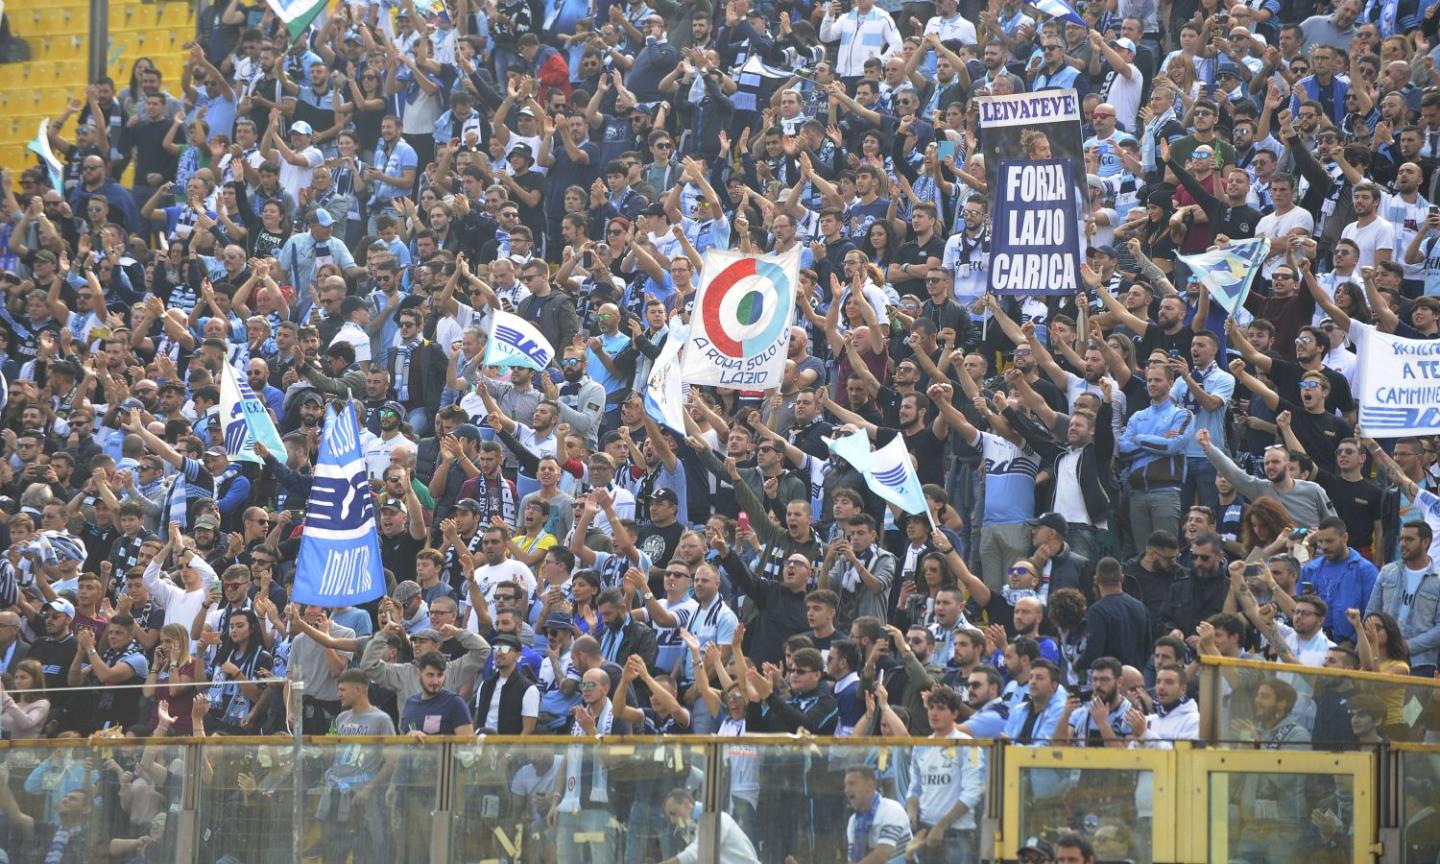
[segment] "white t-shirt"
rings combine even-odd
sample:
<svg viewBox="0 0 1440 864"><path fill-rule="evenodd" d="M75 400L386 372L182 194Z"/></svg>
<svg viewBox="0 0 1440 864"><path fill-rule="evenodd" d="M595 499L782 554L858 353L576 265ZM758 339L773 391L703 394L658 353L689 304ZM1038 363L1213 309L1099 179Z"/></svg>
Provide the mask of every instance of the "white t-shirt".
<svg viewBox="0 0 1440 864"><path fill-rule="evenodd" d="M904 807L894 800L881 796L873 816L870 820L866 836L862 838L856 837L862 817L859 813L852 813L847 825L847 841L852 845L862 843L867 852L882 844L889 844L897 854L889 861L903 863L905 850L912 838L908 816Z"/></svg>
<svg viewBox="0 0 1440 864"><path fill-rule="evenodd" d="M352 321L347 321L340 328L330 344L334 345L342 342L350 344L355 349L356 363L370 362L373 356L369 334L359 325Z"/></svg>
<svg viewBox="0 0 1440 864"><path fill-rule="evenodd" d="M1379 216L1394 227L1394 242L1393 257L1403 265L1405 279L1423 279L1424 261L1412 265L1404 263L1404 254L1409 244L1423 226L1428 214L1430 203L1422 196L1417 195L1414 203L1407 202L1400 195L1387 193L1383 196L1379 209Z"/></svg>
<svg viewBox="0 0 1440 864"><path fill-rule="evenodd" d="M1307 235L1314 232L1314 217L1310 212L1297 206L1283 215L1277 212L1273 212L1262 217L1255 230L1255 236L1273 239L1290 234L1295 228L1302 228ZM1262 263L1262 276L1267 279L1271 278L1275 269L1286 261L1285 252L1272 252Z"/></svg>
<svg viewBox="0 0 1440 864"><path fill-rule="evenodd" d="M280 174L279 183L294 200L300 201L300 190L310 185L314 170L324 164L324 157L320 149L312 145L297 153L308 163L305 167L298 166L283 158L279 159Z"/></svg>
<svg viewBox="0 0 1440 864"><path fill-rule="evenodd" d="M1342 238L1354 241L1359 248L1357 269L1375 265L1376 253L1380 250L1391 250L1393 259L1396 246L1396 234L1394 226L1383 218L1376 218L1367 226L1361 227L1358 222L1351 222L1342 230Z"/></svg>

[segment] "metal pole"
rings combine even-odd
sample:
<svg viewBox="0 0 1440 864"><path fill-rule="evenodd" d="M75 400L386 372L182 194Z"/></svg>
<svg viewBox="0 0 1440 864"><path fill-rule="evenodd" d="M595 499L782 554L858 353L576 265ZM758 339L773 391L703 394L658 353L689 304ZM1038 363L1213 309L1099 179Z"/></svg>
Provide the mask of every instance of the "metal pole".
<svg viewBox="0 0 1440 864"><path fill-rule="evenodd" d="M88 58L89 80L93 82L107 73L109 46L109 0L90 0L89 6L90 16L88 32L89 43Z"/></svg>
<svg viewBox="0 0 1440 864"><path fill-rule="evenodd" d="M1220 732L1220 717L1222 706L1221 667L1202 663L1200 670L1200 739L1214 747Z"/></svg>
<svg viewBox="0 0 1440 864"><path fill-rule="evenodd" d="M697 847L699 853L698 860L704 864L721 864L718 860L721 803L721 784L722 764L720 756L721 746L710 742L705 748L705 777L702 793L702 812L699 821Z"/></svg>
<svg viewBox="0 0 1440 864"><path fill-rule="evenodd" d="M303 860L305 837L304 809L305 803L305 785L303 775L303 681L291 679L290 688L292 727L292 770L293 806L294 810L292 828L293 860L298 862Z"/></svg>

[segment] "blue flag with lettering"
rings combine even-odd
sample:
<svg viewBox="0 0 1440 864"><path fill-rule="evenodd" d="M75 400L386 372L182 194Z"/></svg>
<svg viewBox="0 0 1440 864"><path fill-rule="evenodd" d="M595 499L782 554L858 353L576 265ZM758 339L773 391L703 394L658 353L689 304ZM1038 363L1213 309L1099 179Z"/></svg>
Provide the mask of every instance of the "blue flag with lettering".
<svg viewBox="0 0 1440 864"><path fill-rule="evenodd" d="M496 309L491 312L492 325L486 347L483 363L488 366L505 366L530 368L539 371L544 371L554 359L555 349L537 328L518 315Z"/></svg>
<svg viewBox="0 0 1440 864"><path fill-rule="evenodd" d="M1212 304L1224 310L1229 316L1234 317L1245 302L1255 277L1260 271L1262 263L1268 255L1270 243L1268 237L1230 242L1228 246L1192 255L1176 256L1189 267L1193 276L1207 287Z"/></svg>
<svg viewBox="0 0 1440 864"><path fill-rule="evenodd" d="M339 412L327 410L307 508L293 592L295 602L332 608L361 604L385 595L385 585L373 502L360 437L360 430L353 405L345 400Z"/></svg>

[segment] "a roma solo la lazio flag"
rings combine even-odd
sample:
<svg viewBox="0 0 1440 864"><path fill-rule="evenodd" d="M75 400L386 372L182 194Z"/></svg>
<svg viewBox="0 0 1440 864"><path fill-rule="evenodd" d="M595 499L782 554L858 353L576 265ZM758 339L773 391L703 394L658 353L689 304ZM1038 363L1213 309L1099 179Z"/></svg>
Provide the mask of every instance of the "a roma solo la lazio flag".
<svg viewBox="0 0 1440 864"><path fill-rule="evenodd" d="M871 451L868 435L862 431L828 441L830 449L860 471L872 492L909 514L928 514L929 510L920 481L902 436L897 434L883 447Z"/></svg>
<svg viewBox="0 0 1440 864"><path fill-rule="evenodd" d="M1356 345L1358 356L1355 392L1359 403L1358 426L1369 438L1390 438L1440 434L1440 340L1410 339L1382 332L1371 325L1352 320L1349 335Z"/></svg>
<svg viewBox="0 0 1440 864"><path fill-rule="evenodd" d="M256 442L262 444L278 458L284 459L285 447L266 405L256 394L245 379L239 377L232 366L225 364L222 376L219 407L226 451L229 459L259 463L264 462L253 449Z"/></svg>
<svg viewBox="0 0 1440 864"><path fill-rule="evenodd" d="M727 250L710 249L704 255L702 281L696 296L690 322L690 330L681 361L681 379L688 384L712 385L758 391L781 386L799 271L800 254L798 246L781 256L749 255Z"/></svg>
<svg viewBox="0 0 1440 864"><path fill-rule="evenodd" d="M355 411L352 402L342 401L340 411L327 410L308 504L293 591L295 602L332 608L366 603L386 593L374 509Z"/></svg>
<svg viewBox="0 0 1440 864"><path fill-rule="evenodd" d="M492 324L487 342L483 363L489 366L503 366L531 368L537 371L544 371L555 358L554 348L538 329L521 317L496 308L491 312Z"/></svg>

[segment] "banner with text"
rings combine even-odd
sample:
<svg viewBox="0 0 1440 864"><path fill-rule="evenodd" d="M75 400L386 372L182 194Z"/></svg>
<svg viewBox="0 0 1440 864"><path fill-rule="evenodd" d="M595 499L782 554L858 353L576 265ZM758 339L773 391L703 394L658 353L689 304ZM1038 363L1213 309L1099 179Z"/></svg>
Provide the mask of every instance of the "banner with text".
<svg viewBox="0 0 1440 864"><path fill-rule="evenodd" d="M1072 168L1068 161L1054 159L1028 161L1002 161L999 166L992 228L989 287L993 293L1033 295L1055 294L1072 296L1082 289L1079 272L1082 259L1076 211L1077 201Z"/></svg>
<svg viewBox="0 0 1440 864"><path fill-rule="evenodd" d="M295 602L332 608L362 604L384 595L386 587L380 553L374 506L360 438L360 430L353 405L346 400L338 413L327 409L305 519L293 590Z"/></svg>
<svg viewBox="0 0 1440 864"><path fill-rule="evenodd" d="M1410 339L1379 331L1373 326L1352 320L1349 333L1357 348L1356 396L1359 404L1358 428L1372 438L1390 438L1440 434L1440 340Z"/></svg>
<svg viewBox="0 0 1440 864"><path fill-rule="evenodd" d="M1076 91L1072 90L1047 90L1011 95L978 97L980 136L990 191L1000 189L998 178L999 165L1005 161L1058 159L1071 163L1074 181L1083 187L1085 180L1080 100ZM1088 200L1080 193L1075 199L1082 203ZM1077 221L1085 214L1076 211Z"/></svg>
<svg viewBox="0 0 1440 864"><path fill-rule="evenodd" d="M681 360L682 382L758 391L780 386L785 364L800 262L799 246L782 256L752 255L712 248L705 253L702 282L694 302L689 335Z"/></svg>

